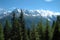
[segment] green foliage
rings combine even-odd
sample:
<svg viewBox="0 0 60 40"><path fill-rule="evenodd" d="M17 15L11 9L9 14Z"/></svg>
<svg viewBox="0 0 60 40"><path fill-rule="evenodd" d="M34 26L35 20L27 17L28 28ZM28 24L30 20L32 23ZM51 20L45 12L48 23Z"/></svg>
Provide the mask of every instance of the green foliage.
<svg viewBox="0 0 60 40"><path fill-rule="evenodd" d="M52 40L60 40L60 33L59 29L60 25L59 26L60 22L60 16L57 16L57 20L54 28L53 36Z"/></svg>
<svg viewBox="0 0 60 40"><path fill-rule="evenodd" d="M31 27L31 33L30 34L31 40L36 40L36 29L34 23L33 23Z"/></svg>
<svg viewBox="0 0 60 40"><path fill-rule="evenodd" d="M31 40L31 29L29 27L27 30L27 34L28 40Z"/></svg>
<svg viewBox="0 0 60 40"><path fill-rule="evenodd" d="M53 21L53 22L50 33L50 40L52 40L54 31L56 25L56 21Z"/></svg>
<svg viewBox="0 0 60 40"><path fill-rule="evenodd" d="M20 35L19 24L18 20L15 16L15 13L13 13L12 24L11 36L11 40L20 40Z"/></svg>
<svg viewBox="0 0 60 40"><path fill-rule="evenodd" d="M10 38L10 32L11 26L9 22L7 21L9 20L6 20L4 28L4 38L5 40L9 40ZM8 36L8 34L9 34L9 35Z"/></svg>
<svg viewBox="0 0 60 40"><path fill-rule="evenodd" d="M0 22L0 40L4 40L4 37L2 25Z"/></svg>
<svg viewBox="0 0 60 40"><path fill-rule="evenodd" d="M52 26L49 25L49 21L47 19L46 21L46 25L43 25L42 16L40 20L40 21L37 25L37 27L33 22L31 28L30 30L30 28L26 28L25 23L24 15L22 9L19 17L20 18L16 18L16 14L13 12L12 11L13 15L12 18L11 22L12 21L10 26L10 24L8 20L7 19L4 26L4 30L2 27L1 22L0 25L0 40L60 40L60 16L57 17L57 21L53 21L53 22ZM44 19L44 21L45 21L45 20Z"/></svg>
<svg viewBox="0 0 60 40"><path fill-rule="evenodd" d="M41 19L37 26L38 28L37 29L39 37L39 40L44 40L43 28L42 21L42 16Z"/></svg>
<svg viewBox="0 0 60 40"><path fill-rule="evenodd" d="M23 13L22 9L20 15L19 20L19 24L20 30L21 40L27 40L27 36L26 33L27 35L25 24L24 15L23 17Z"/></svg>
<svg viewBox="0 0 60 40"><path fill-rule="evenodd" d="M46 24L45 35L45 40L49 40L50 36L49 34L50 30L50 28L49 21L47 19Z"/></svg>

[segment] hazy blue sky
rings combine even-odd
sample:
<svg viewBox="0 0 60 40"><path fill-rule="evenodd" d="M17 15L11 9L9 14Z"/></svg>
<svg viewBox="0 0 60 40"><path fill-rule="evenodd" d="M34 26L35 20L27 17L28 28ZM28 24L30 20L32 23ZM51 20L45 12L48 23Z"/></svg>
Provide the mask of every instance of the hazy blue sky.
<svg viewBox="0 0 60 40"><path fill-rule="evenodd" d="M26 9L42 9L55 11L59 11L60 13L60 0L0 0L0 8L9 9L19 8Z"/></svg>

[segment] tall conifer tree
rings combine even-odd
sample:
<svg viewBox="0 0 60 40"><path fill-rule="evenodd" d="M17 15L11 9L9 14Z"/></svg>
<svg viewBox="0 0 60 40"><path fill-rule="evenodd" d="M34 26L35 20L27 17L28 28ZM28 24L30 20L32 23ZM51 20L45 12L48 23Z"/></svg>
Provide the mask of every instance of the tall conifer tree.
<svg viewBox="0 0 60 40"><path fill-rule="evenodd" d="M45 35L45 40L49 40L50 38L49 34L50 28L49 21L47 19L46 24Z"/></svg>
<svg viewBox="0 0 60 40"><path fill-rule="evenodd" d="M43 31L42 19L42 16L41 19L39 23L38 24L38 28L37 31L38 29L39 40L44 40Z"/></svg>
<svg viewBox="0 0 60 40"><path fill-rule="evenodd" d="M4 40L3 28L1 22L0 25L0 40Z"/></svg>
<svg viewBox="0 0 60 40"><path fill-rule="evenodd" d="M19 24L18 20L15 16L15 13L13 12L12 24L11 36L11 40L20 40L19 28Z"/></svg>
<svg viewBox="0 0 60 40"><path fill-rule="evenodd" d="M31 31L30 36L31 40L36 40L36 29L34 23L33 23L31 27Z"/></svg>
<svg viewBox="0 0 60 40"><path fill-rule="evenodd" d="M4 27L4 38L5 40L9 40L10 38L10 28L11 26L9 22L8 21L7 19Z"/></svg>
<svg viewBox="0 0 60 40"><path fill-rule="evenodd" d="M20 18L19 16L19 21L20 31L21 39L23 40L27 40L26 30L25 26L25 22L23 12L21 9Z"/></svg>
<svg viewBox="0 0 60 40"><path fill-rule="evenodd" d="M59 32L60 24L60 16L57 16L57 19L56 24L54 28L53 36L52 40L60 40L60 30Z"/></svg>

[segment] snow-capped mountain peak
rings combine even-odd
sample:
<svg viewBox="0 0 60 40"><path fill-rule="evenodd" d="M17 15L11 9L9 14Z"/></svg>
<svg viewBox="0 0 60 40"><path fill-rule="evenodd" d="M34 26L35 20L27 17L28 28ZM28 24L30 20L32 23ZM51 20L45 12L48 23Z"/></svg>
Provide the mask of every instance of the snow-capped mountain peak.
<svg viewBox="0 0 60 40"><path fill-rule="evenodd" d="M25 16L34 17L41 17L42 16L44 18L48 19L50 21L55 20L58 14L59 16L60 14L60 12L55 12L47 10L22 10ZM3 16L7 16L8 15L14 11L17 15L18 16L20 14L21 10L16 8L17 9L15 9L12 11L0 10L0 15L1 19Z"/></svg>

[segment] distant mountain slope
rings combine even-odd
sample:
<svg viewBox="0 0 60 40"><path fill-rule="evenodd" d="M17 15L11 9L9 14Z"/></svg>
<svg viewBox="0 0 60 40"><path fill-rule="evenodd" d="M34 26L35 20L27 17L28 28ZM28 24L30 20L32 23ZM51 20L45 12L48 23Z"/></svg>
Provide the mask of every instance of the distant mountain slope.
<svg viewBox="0 0 60 40"><path fill-rule="evenodd" d="M23 10L24 16L26 23L27 24L29 24L27 26L31 25L32 21L33 22L36 24L39 22L41 17L42 17L42 20L44 24L47 18L50 22L50 24L54 21L56 20L58 14L59 16L60 14L60 12L55 12L47 10ZM16 8L17 9L15 9L12 11L0 10L0 21L2 21L2 22L6 19L10 20L12 16L12 12L14 11L16 15L16 17L19 17L21 10Z"/></svg>

